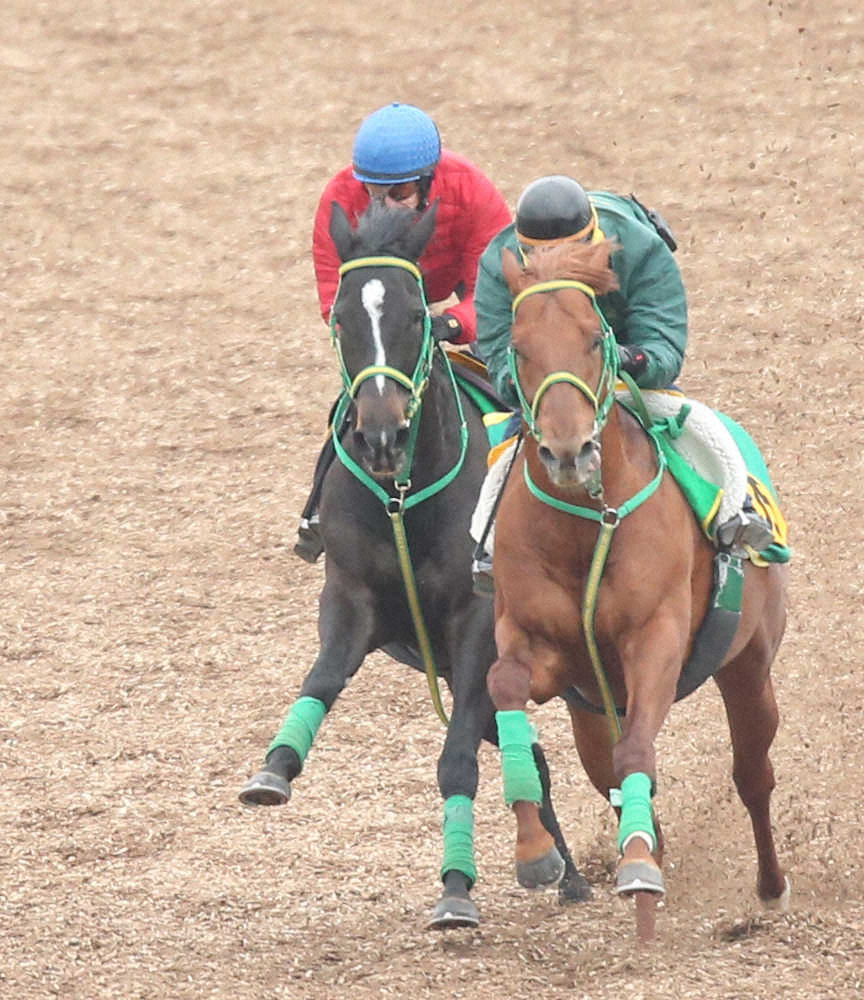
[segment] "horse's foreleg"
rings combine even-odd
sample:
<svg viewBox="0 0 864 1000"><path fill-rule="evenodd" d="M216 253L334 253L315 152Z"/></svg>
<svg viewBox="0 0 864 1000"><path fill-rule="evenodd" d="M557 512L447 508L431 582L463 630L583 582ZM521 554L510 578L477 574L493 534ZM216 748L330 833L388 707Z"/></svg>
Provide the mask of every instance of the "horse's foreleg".
<svg viewBox="0 0 864 1000"><path fill-rule="evenodd" d="M617 893L636 896L637 934L640 940L650 940L654 934L654 907L666 890L661 869L661 844L659 826L655 821L653 802L656 778L655 741L674 699L677 678L680 671L686 628L674 613L656 616L649 627L631 636L621 635L619 645L627 689L627 709L620 737L612 751L612 763L619 787L611 791L612 803L619 811Z"/></svg>
<svg viewBox="0 0 864 1000"><path fill-rule="evenodd" d="M739 657L720 671L716 677L725 705L733 749L733 777L739 796L749 813L754 834L758 865L757 892L765 907L786 910L789 904L789 884L779 864L770 820L770 799L776 783L769 753L778 725L778 711L770 677L753 682L748 662Z"/></svg>
<svg viewBox="0 0 864 1000"><path fill-rule="evenodd" d="M604 799L608 802L610 790L618 785L612 758L613 745L609 724L604 715L594 713L578 707L565 698L570 717L575 743L579 757L588 778Z"/></svg>
<svg viewBox="0 0 864 1000"><path fill-rule="evenodd" d="M299 697L292 706L282 726L267 750L264 768L251 778L239 795L241 802L248 805L278 805L287 802L291 794L291 782L299 775L321 723L350 678L358 669L370 647L371 614L365 606L355 600L347 600L332 586L325 586L320 602L319 623L320 651L313 666L304 680Z"/></svg>
<svg viewBox="0 0 864 1000"><path fill-rule="evenodd" d="M441 871L443 891L429 924L430 928L443 929L459 926L476 926L479 922L479 912L470 897L470 891L476 879L473 830L474 826L473 805L478 783L477 753L481 738L492 722L493 708L485 687L485 670L494 652L489 640L486 624L476 615L458 623L451 683L453 705L450 722L438 766L438 785L444 804L444 850Z"/></svg>
<svg viewBox="0 0 864 1000"><path fill-rule="evenodd" d="M529 889L556 883L562 875L564 864L551 835L542 822L540 808L543 798L542 784L533 752L536 733L525 712L530 692L530 668L515 657L502 656L491 666L487 679L488 690L496 709L496 720L501 756L505 803L512 808L517 821L516 872L519 883Z"/></svg>

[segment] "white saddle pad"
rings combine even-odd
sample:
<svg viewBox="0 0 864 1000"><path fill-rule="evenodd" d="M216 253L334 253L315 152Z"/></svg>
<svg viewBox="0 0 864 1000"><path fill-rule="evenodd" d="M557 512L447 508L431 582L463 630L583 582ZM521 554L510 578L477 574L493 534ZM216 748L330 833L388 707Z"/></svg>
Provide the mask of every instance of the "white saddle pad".
<svg viewBox="0 0 864 1000"><path fill-rule="evenodd" d="M494 507L518 443L522 440L514 438L508 446L502 449L494 464L487 471L471 521L469 531L475 543L480 541ZM483 545L490 557L493 553L495 526L493 522Z"/></svg>

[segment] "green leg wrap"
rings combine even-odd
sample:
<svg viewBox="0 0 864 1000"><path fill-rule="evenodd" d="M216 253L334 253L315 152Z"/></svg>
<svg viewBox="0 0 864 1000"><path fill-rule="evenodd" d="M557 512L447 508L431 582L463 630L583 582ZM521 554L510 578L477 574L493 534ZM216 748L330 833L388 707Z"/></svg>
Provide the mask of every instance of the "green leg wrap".
<svg viewBox="0 0 864 1000"><path fill-rule="evenodd" d="M637 832L649 835L652 842L651 851L657 847L657 840L651 805L651 791L652 783L649 776L641 772L634 772L626 777L621 784L621 813L619 826L618 847L622 850L628 838Z"/></svg>
<svg viewBox="0 0 864 1000"><path fill-rule="evenodd" d="M310 697L301 697L295 702L278 733L268 748L267 755L279 746L286 746L295 750L302 764L306 757L327 710L325 706L320 700Z"/></svg>
<svg viewBox="0 0 864 1000"><path fill-rule="evenodd" d="M474 822L472 800L466 796L454 795L445 800L443 829L444 841L444 854L441 872L442 881L448 872L454 870L462 872L468 877L471 888L476 880L476 868L474 854L473 832Z"/></svg>
<svg viewBox="0 0 864 1000"><path fill-rule="evenodd" d="M523 710L496 711L496 718L501 756L505 803L509 806L518 801L526 801L540 804L542 800L542 789L539 775L532 751L532 745L536 740L536 731Z"/></svg>

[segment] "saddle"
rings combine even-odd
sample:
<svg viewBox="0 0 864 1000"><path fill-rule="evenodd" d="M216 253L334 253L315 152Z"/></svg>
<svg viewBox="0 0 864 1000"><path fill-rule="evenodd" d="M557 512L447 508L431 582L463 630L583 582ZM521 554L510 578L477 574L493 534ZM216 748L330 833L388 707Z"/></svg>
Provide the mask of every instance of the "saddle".
<svg viewBox="0 0 864 1000"><path fill-rule="evenodd" d="M490 382L485 364L472 354L466 351L447 348L445 353L453 368L454 377L460 387L482 416L487 435L491 454L515 432L511 430L511 422L516 415L499 396Z"/></svg>
<svg viewBox="0 0 864 1000"><path fill-rule="evenodd" d="M669 469L688 501L707 538L720 548L725 541L723 528L738 519L742 510L757 514L770 528L770 542L757 550L745 544L740 554L757 565L789 561L788 529L764 460L756 444L745 430L728 416L674 390L636 390L636 398L627 388L619 387L616 397L656 438L665 455Z"/></svg>

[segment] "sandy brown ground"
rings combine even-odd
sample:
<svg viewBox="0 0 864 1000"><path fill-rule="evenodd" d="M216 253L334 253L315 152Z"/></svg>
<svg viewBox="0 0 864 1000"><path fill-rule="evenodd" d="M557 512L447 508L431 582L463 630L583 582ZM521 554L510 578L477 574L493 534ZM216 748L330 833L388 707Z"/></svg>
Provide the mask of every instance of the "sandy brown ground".
<svg viewBox="0 0 864 1000"><path fill-rule="evenodd" d="M862 674L862 330L861 87L864 82L864 20L858 0L657 0L608 4L379 3L198 0L5 0L0 25L0 270L0 563L0 997L323 999L332 997L613 998L859 997L864 979ZM793 530L791 620L775 673L783 720L775 746L777 839L796 891L792 915L764 918L755 906L753 841L730 781L728 741L718 694L711 685L674 709L658 744L669 892L657 948L643 956L631 945L632 912L609 893L614 834L608 811L580 774L562 712L549 705L535 713L552 759L560 814L577 859L595 882L597 900L577 910L517 889L512 874L512 826L501 801L497 757L482 751L477 840L482 929L439 936L425 932L441 853L434 763L443 738L420 677L374 656L326 723L288 808L248 812L236 802L314 658L316 599L324 571L298 562L289 551L337 375L314 295L308 245L312 212L324 180L348 159L353 132L365 113L395 97L422 105L437 118L446 142L486 169L512 202L526 183L546 171L572 171L588 185L637 192L674 222L693 315L685 387L744 421L765 448Z"/></svg>

